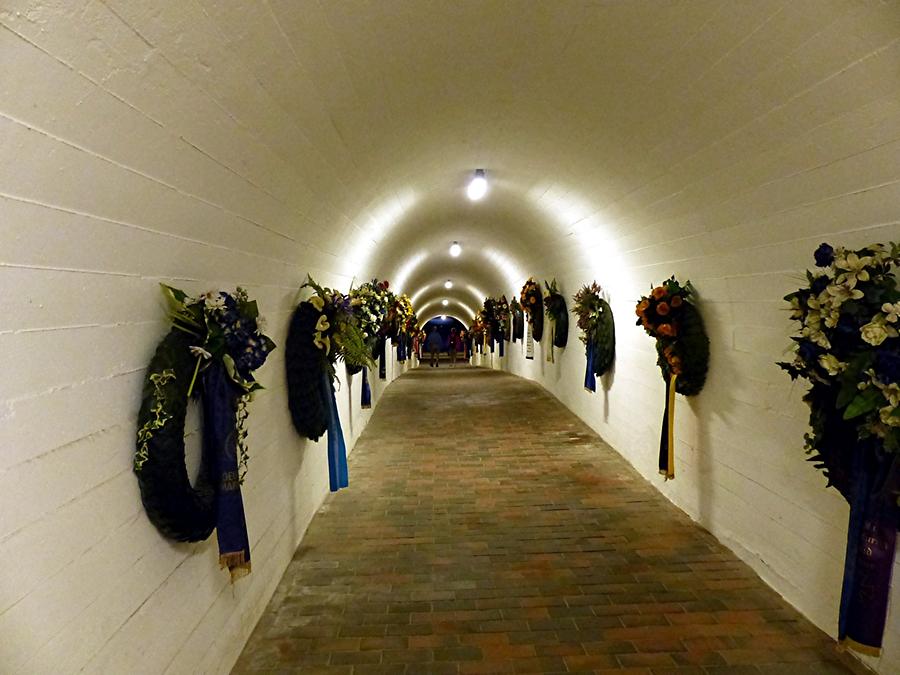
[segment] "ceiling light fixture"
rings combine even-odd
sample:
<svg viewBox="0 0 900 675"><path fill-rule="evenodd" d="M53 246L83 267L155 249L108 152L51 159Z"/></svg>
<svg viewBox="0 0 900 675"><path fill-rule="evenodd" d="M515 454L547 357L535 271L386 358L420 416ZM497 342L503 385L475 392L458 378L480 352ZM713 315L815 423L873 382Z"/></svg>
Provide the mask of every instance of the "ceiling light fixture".
<svg viewBox="0 0 900 675"><path fill-rule="evenodd" d="M484 169L477 169L474 176L467 187L467 195L471 201L477 201L483 198L488 190L488 186Z"/></svg>
<svg viewBox="0 0 900 675"><path fill-rule="evenodd" d="M444 284L444 288L449 290L450 289L453 287L453 283L449 278Z"/></svg>
<svg viewBox="0 0 900 675"><path fill-rule="evenodd" d="M453 241L449 249L450 256L457 257L461 254L461 247L458 241Z"/></svg>
<svg viewBox="0 0 900 675"><path fill-rule="evenodd" d="M441 315L440 319L445 321L447 318L447 316L445 315Z"/></svg>
<svg viewBox="0 0 900 675"><path fill-rule="evenodd" d="M442 305L444 306L448 306L449 302L447 299L443 299L445 300L442 300Z"/></svg>

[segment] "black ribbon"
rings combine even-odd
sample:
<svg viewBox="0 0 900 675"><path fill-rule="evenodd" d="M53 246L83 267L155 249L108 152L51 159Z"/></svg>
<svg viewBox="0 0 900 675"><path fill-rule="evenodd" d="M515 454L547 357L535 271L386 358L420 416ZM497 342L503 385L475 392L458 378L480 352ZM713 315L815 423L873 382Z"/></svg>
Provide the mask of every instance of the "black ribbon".
<svg viewBox="0 0 900 675"><path fill-rule="evenodd" d="M675 391L676 376L670 376L666 381L666 400L661 431L659 454L659 473L668 480L674 478L674 421Z"/></svg>

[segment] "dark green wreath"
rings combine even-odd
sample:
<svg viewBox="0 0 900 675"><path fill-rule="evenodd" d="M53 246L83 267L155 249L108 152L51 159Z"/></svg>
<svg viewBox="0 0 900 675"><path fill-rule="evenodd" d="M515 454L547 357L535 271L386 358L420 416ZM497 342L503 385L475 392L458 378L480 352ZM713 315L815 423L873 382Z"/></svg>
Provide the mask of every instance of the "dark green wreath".
<svg viewBox="0 0 900 675"><path fill-rule="evenodd" d="M595 376L601 376L611 367L615 357L615 327L612 309L606 300L599 298L598 303L600 310L596 329L593 333L592 337L595 348L594 361L594 372Z"/></svg>
<svg viewBox="0 0 900 675"><path fill-rule="evenodd" d="M563 348L567 345L569 320L568 317L568 310L564 296L558 291L555 278L551 283L545 282L548 292L544 299L544 303L547 313L555 322L555 331L553 339L553 345L559 348Z"/></svg>
<svg viewBox="0 0 900 675"><path fill-rule="evenodd" d="M326 370L325 355L314 343L314 335L317 323L321 314L310 302L304 301L299 304L291 318L285 349L285 359L288 394L288 404L293 424L300 435L312 440L317 440L326 432L329 418L329 402L323 398L322 378Z"/></svg>
<svg viewBox="0 0 900 675"><path fill-rule="evenodd" d="M700 312L691 302L685 302L680 322L679 334L673 345L675 352L681 357L682 369L676 380L676 392L686 396L696 395L701 391L705 383L709 362L709 341ZM661 340L657 340L658 365L660 366L664 380L669 381L671 371L668 362L663 352L665 346Z"/></svg>
<svg viewBox="0 0 900 675"><path fill-rule="evenodd" d="M162 534L178 541L193 542L207 540L216 525L215 490L212 481L212 459L205 443L198 478L192 487L185 463L184 427L188 401L188 392L197 361L189 349L195 338L174 327L159 345L149 365L138 422L138 429L151 430L136 459L136 471L143 504L149 518ZM202 387L194 387L194 397L199 398Z"/></svg>

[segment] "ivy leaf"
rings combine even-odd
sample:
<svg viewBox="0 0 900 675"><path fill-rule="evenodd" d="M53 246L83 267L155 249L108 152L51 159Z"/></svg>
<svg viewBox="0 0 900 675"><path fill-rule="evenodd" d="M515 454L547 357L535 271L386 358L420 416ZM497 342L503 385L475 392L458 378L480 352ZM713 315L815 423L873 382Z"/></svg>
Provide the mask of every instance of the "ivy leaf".
<svg viewBox="0 0 900 675"><path fill-rule="evenodd" d="M879 401L883 398L881 393L877 388L871 387L854 397L844 412L843 417L844 420L850 420L865 414L875 409L878 405Z"/></svg>

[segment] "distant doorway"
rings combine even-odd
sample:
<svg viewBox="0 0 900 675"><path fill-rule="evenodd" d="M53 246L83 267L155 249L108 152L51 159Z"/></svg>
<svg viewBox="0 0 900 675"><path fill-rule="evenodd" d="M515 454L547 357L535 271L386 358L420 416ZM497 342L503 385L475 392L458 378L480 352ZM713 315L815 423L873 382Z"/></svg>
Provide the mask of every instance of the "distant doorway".
<svg viewBox="0 0 900 675"><path fill-rule="evenodd" d="M442 315L433 318L426 322L423 328L426 338L431 332L436 327L442 339L442 345L439 356L441 361L449 360L448 347L451 330L455 329L458 332L466 329L463 323L454 317ZM426 350L422 355L423 364L427 364L430 357Z"/></svg>

